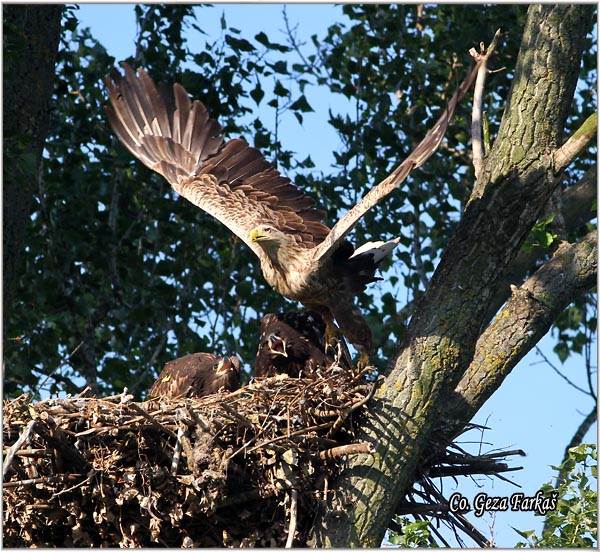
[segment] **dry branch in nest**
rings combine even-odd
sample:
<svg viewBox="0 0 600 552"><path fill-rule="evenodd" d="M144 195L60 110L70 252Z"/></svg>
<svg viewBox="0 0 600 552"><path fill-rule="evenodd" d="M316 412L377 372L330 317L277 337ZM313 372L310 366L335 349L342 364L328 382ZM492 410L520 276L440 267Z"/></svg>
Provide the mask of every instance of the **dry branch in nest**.
<svg viewBox="0 0 600 552"><path fill-rule="evenodd" d="M455 421L441 419L429 442L430 453L419 468L412 487L396 508L396 514L400 516L410 516L416 521L428 520L432 545L451 547L438 528L444 524L453 534L460 546L467 547L462 538L466 536L479 547L487 547L491 545L488 538L479 531L465 516L466 511L457 511L451 508L449 499L442 490L443 486L441 482L443 478L471 477L475 475L493 476L518 486L500 474L523 469L519 467L511 467L504 460L510 456L526 456L521 449L473 455L462 449L454 440L464 433L473 430L489 429L475 424L459 424ZM402 532L402 527L394 520L390 528L396 532ZM448 439L447 435L453 435L452 440Z"/></svg>
<svg viewBox="0 0 600 552"><path fill-rule="evenodd" d="M34 404L25 396L4 403L4 492L4 546L108 546L133 547L158 546L189 547L301 545L318 495L336 469L338 458L371 450L367 443L354 443L354 423L361 408L373 394L377 384L367 381L365 372L336 371L316 380L280 377L258 379L236 392L197 399L164 400L135 403L127 392L108 398L75 397L64 399L48 399Z"/></svg>

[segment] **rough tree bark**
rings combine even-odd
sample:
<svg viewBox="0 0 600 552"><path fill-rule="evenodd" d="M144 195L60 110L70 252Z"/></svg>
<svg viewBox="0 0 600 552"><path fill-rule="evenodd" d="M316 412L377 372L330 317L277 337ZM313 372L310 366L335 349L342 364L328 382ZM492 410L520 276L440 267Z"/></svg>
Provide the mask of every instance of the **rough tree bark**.
<svg viewBox="0 0 600 552"><path fill-rule="evenodd" d="M3 5L4 42L3 123L4 148L3 193L3 306L6 314L10 309L18 273L18 266L34 192L37 186L41 157L49 123L49 111L61 26L62 5Z"/></svg>
<svg viewBox="0 0 600 552"><path fill-rule="evenodd" d="M592 27L593 5L532 5L529 10L511 91L496 140L483 164L482 171L453 239L449 244L425 294L421 298L400 347L399 354L369 410L370 414L363 426L361 439L375 445L375 454L354 456L331 486L311 541L315 546L379 546L397 504L409 488L431 432L451 397L463 408L453 414L467 421L485 399L487 386L491 394L515 363L518 355L505 359L504 377L479 379L477 399L471 396L471 385L462 376L468 371L485 375L490 366L478 356L499 337L490 329L483 335L489 305L504 279L504 275L561 179L554 171L553 162L575 90L586 31ZM568 290L552 287L568 255L595 274L596 241L590 236L579 246L564 246L547 265L538 271L520 290L513 290L513 297L502 313L522 321L512 338L522 351L532 347L542 336L556 312L571 301L582 288L591 287L590 277L575 275ZM537 320L537 331L531 331L526 310ZM500 316L495 330L503 331Z"/></svg>

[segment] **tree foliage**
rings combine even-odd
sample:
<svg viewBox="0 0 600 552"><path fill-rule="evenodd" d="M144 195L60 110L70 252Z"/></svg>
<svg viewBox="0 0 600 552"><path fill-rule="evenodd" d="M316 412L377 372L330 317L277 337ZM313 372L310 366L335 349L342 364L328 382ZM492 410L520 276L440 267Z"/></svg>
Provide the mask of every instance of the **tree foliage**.
<svg viewBox="0 0 600 552"><path fill-rule="evenodd" d="M517 546L522 547L526 546L542 548L588 548L597 547L597 530L598 526L597 513L598 496L597 491L597 454L595 445L582 445L569 449L568 456L560 466L554 468L558 473L555 487L549 482L540 489L545 493L555 492L557 497L557 508L548 512L542 533L538 536L535 531L517 531L521 536L527 538L527 543L520 542Z"/></svg>
<svg viewBox="0 0 600 552"><path fill-rule="evenodd" d="M275 42L264 31L251 38L229 26L223 16L220 30L202 28L201 15L210 6L168 5L136 5L138 32L133 55L126 60L134 67L144 66L156 81L179 82L220 120L228 137L243 136L319 202L331 224L395 167L411 150L437 118L470 65L469 48L488 42L500 27L502 40L492 61L485 97L491 152L485 177L476 181L471 165L469 104L460 106L440 152L364 219L351 238L356 242L401 236L401 246L383 274L388 284L374 287L360 298L380 350L374 362L389 377L399 344L406 350L416 345L406 325L418 304L423 309L443 296L430 291L455 268L444 256L459 243L463 252L479 245L480 234L469 235L480 218L464 219L492 186L513 186L519 201L488 212L490 233L520 209L525 213L515 234L503 233L487 245L497 264L485 258L471 268L474 278L485 277L490 284L479 298L469 296L471 282L458 282L446 298L462 293L475 310L465 315L456 301L439 330L441 343L431 355L440 371L431 373L403 365L408 374L420 374L423 389L449 364L456 371L444 384L448 410L468 420L482 400L451 394L475 358L499 379L494 385L479 383L490 395L522 355L552 326L560 358L589 351L596 328L595 297L589 279L567 292L546 315L548 324L536 332L518 327L529 340L502 369L489 360L500 307L507 316L526 311L528 303L511 292L510 285L528 282L564 252L566 244L596 247L584 239L593 227L595 188L595 154L581 154L570 164L555 192L542 201L539 185L532 197L522 192L528 184L513 151L503 150L503 121L511 117L520 88L518 58L536 68L540 60L527 58L523 38L532 10L523 5L343 5L343 19L306 45L292 28L285 44ZM49 129L11 310L5 313L5 394L76 392L87 384L99 395L129 390L140 399L166 361L190 352L239 353L249 373L255 355L261 317L266 313L294 307L267 288L251 252L215 220L176 196L163 179L135 161L114 137L103 112L106 96L102 79L117 62L78 20L76 8L64 9ZM315 169L311 158L299 159L279 140L280 125L302 123L311 106L311 92L315 86L328 86L341 109L330 111L330 121L343 145L335 154L336 166ZM581 18L581 62L572 60L564 74L580 71L574 102L565 91L560 117L544 147L559 147L596 109L596 45L591 34L593 15L589 8ZM506 159L523 180L518 184L498 174ZM461 314L465 332L456 348L447 348ZM413 384L400 379L401 359L387 388L404 389ZM5 17L5 64L21 54L18 45L8 49ZM385 401L406 407L397 391L386 391ZM4 158L10 162L18 155L8 150ZM426 424L418 430L425 435L433 429ZM414 464L404 467L409 481Z"/></svg>

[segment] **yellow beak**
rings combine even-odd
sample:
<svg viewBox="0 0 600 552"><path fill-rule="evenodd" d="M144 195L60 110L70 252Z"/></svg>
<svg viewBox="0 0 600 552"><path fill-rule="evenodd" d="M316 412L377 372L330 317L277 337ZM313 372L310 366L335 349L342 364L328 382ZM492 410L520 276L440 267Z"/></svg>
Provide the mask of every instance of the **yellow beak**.
<svg viewBox="0 0 600 552"><path fill-rule="evenodd" d="M222 375L228 372L232 365L231 359L229 357L225 356L219 362L216 371L217 375Z"/></svg>
<svg viewBox="0 0 600 552"><path fill-rule="evenodd" d="M265 237L261 232L259 228L255 228L250 231L249 236L250 241L255 242L259 241Z"/></svg>

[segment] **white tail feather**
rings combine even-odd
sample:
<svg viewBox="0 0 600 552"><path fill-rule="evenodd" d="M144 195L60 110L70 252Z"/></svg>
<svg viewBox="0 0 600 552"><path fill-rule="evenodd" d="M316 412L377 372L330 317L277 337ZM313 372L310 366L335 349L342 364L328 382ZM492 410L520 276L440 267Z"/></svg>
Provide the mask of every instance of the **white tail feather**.
<svg viewBox="0 0 600 552"><path fill-rule="evenodd" d="M373 262L377 263L391 252L396 247L400 240L400 236L394 239L386 242L381 241L367 242L356 249L349 259L351 259L363 254L369 254L373 255Z"/></svg>

